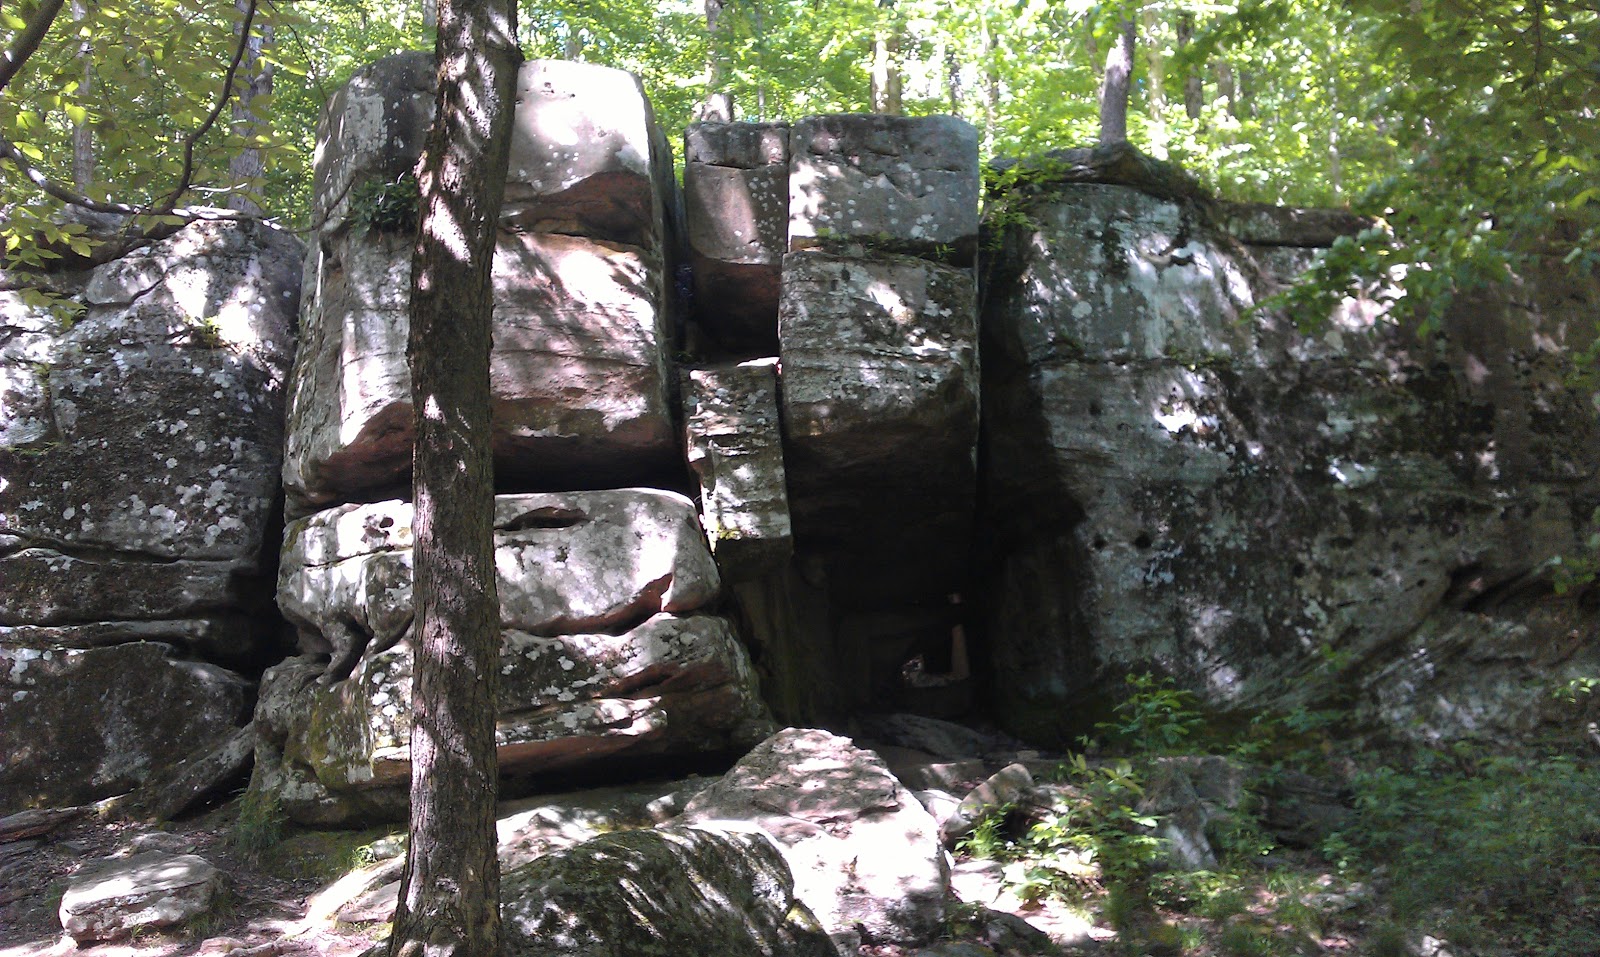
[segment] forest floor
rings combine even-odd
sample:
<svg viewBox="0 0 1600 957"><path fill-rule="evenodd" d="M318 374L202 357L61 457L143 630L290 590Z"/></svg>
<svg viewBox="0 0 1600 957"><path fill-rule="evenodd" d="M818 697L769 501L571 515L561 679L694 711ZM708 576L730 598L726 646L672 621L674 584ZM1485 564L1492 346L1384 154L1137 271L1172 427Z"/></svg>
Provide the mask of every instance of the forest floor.
<svg viewBox="0 0 1600 957"><path fill-rule="evenodd" d="M387 923L342 923L329 914L340 902L328 903L329 888L342 875L372 861L369 849L386 831L346 832L290 831L270 854L248 858L234 846L237 800L187 820L159 825L84 817L43 836L15 843L5 864L6 886L0 898L13 898L0 907L0 957L190 957L293 957L297 955L355 956L367 950L387 932ZM934 951L951 955L1137 953L1222 954L1236 952L1209 945L1225 928L1198 929L1202 921L1190 918L1187 941L1178 946L1119 946L1119 933L1097 920L1094 908L1053 898L1025 902L1008 884L998 862L959 854L956 860L949 934ZM102 859L151 850L198 855L213 863L223 875L223 887L211 911L169 931L146 930L120 941L79 946L63 933L58 908L69 881L82 869ZM1043 934L1021 936L975 917L985 909L1020 916ZM1305 953L1355 953L1352 940L1337 936L1318 941ZM894 946L864 947L862 957L901 957L910 952Z"/></svg>

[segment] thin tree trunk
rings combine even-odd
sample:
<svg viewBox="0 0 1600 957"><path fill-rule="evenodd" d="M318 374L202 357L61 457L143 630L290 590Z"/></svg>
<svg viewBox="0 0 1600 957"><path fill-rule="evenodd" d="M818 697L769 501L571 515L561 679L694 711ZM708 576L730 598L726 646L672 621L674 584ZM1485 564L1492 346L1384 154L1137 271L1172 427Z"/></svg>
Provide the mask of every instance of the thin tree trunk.
<svg viewBox="0 0 1600 957"><path fill-rule="evenodd" d="M389 950L394 957L499 957L500 933L495 825L497 770L494 736L500 635L492 536L493 497L488 369L492 311L490 271L506 177L520 51L516 39L516 0L442 0L438 13L436 114L419 168L421 212L413 258L408 352L414 413L414 597L416 613L413 690L411 836Z"/></svg>
<svg viewBox="0 0 1600 957"><path fill-rule="evenodd" d="M943 57L946 74L947 88L951 115L961 116L962 102L962 84L961 69L957 53L953 44L947 43Z"/></svg>
<svg viewBox="0 0 1600 957"><path fill-rule="evenodd" d="M1225 100L1228 113L1237 120L1241 115L1236 98L1234 75L1231 64L1226 60L1222 60L1217 63L1216 70L1219 96Z"/></svg>
<svg viewBox="0 0 1600 957"><path fill-rule="evenodd" d="M1196 68L1192 64L1188 69L1184 81L1184 99L1186 115L1191 119L1200 119L1203 106L1203 89L1201 76ZM1177 26L1177 46L1180 52L1185 50L1188 44L1192 42L1194 33L1194 20L1192 14L1180 14Z"/></svg>
<svg viewBox="0 0 1600 957"><path fill-rule="evenodd" d="M873 56L871 75L871 106L873 112L898 116L902 111L902 81L899 61L901 45L901 29L898 19L894 13L894 0L879 0L878 7L889 12L890 24L880 27L874 37Z"/></svg>
<svg viewBox="0 0 1600 957"><path fill-rule="evenodd" d="M74 186L78 192L88 194L94 185L95 175L95 155L93 130L87 118L73 124L73 151L72 174ZM80 101L87 102L92 99L95 76L93 66L93 45L91 39L84 38L77 53L82 65L82 80L78 93ZM81 22L87 17L87 8L84 0L72 0L71 15L74 22Z"/></svg>
<svg viewBox="0 0 1600 957"><path fill-rule="evenodd" d="M708 90L713 94L722 92L722 86L726 78L727 70L722 48L722 14L726 0L704 0L704 16L709 39L706 65L708 80Z"/></svg>
<svg viewBox="0 0 1600 957"><path fill-rule="evenodd" d="M272 42L272 27L269 21L262 20L259 35L248 38L245 56L241 64L241 80L232 107L233 132L248 142L263 134L267 127L265 119L254 112L252 106L256 98L271 95L273 80L273 67L263 59L263 52ZM252 183L258 190L265 174L264 159L259 146L246 145L230 159L230 178L234 184ZM228 196L228 208L244 213L260 215L262 209L251 195L237 190ZM250 0L235 0L235 5L242 17L250 8Z"/></svg>
<svg viewBox="0 0 1600 957"><path fill-rule="evenodd" d="M1000 94L1000 82L998 68L996 62L999 53L994 31L989 21L986 4L982 22L982 33L984 56L984 94L985 144L992 144L997 130Z"/></svg>
<svg viewBox="0 0 1600 957"><path fill-rule="evenodd" d="M1106 145L1127 141L1127 118L1136 35L1134 21L1125 17L1120 23L1117 40L1108 54L1099 97L1100 127L1099 144Z"/></svg>
<svg viewBox="0 0 1600 957"><path fill-rule="evenodd" d="M1160 24L1157 12L1153 6L1147 6L1141 14L1147 72L1146 84L1148 109L1153 120L1162 120L1166 104L1164 83L1165 61L1158 35Z"/></svg>
<svg viewBox="0 0 1600 957"><path fill-rule="evenodd" d="M730 122L734 120L733 98L724 88L729 74L723 48L723 27L722 16L725 4L724 0L704 0L704 17L709 40L707 48L706 71L707 78L706 95L696 112L696 118L703 121Z"/></svg>

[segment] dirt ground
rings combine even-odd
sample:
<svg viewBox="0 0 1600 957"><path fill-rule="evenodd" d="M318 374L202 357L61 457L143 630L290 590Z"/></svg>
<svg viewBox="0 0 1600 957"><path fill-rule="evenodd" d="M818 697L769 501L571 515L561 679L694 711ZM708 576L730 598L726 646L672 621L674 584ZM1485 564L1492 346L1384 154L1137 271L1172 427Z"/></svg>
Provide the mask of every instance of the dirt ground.
<svg viewBox="0 0 1600 957"><path fill-rule="evenodd" d="M100 819L90 815L38 837L0 845L0 923L0 957L79 954L89 957L180 957L199 954L240 957L311 954L344 957L364 951L374 940L358 928L313 925L305 919L311 898L326 882L313 876L280 877L244 859L229 843L234 804L187 821L158 826ZM63 933L57 907L73 875L105 858L150 850L199 855L212 863L223 874L223 887L211 912L170 933L147 931L120 942L78 946Z"/></svg>

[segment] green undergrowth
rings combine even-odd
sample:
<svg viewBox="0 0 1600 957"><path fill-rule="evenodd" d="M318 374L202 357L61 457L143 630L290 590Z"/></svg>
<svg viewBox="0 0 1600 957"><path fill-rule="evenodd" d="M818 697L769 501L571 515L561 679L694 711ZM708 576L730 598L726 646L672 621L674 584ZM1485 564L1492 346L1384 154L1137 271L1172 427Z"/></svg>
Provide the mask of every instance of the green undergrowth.
<svg viewBox="0 0 1600 957"><path fill-rule="evenodd" d="M237 817L232 827L231 838L234 848L263 871L281 879L322 882L331 881L353 870L377 862L376 844L403 840L402 832L394 826L384 826L358 831L319 830L303 829L289 823L273 795L268 792L251 789L240 799Z"/></svg>
<svg viewBox="0 0 1600 957"><path fill-rule="evenodd" d="M1192 697L1161 678L1136 674L1092 741L1056 769L1052 807L1007 805L989 816L957 848L958 856L999 861L1007 890L1029 903L1061 902L1092 912L1098 924L1119 932L1108 952L1125 954L1268 955L1343 953L1374 956L1414 954L1424 936L1443 941L1455 957L1546 957L1600 952L1600 764L1582 742L1581 723L1566 739L1518 749L1467 743L1445 748L1355 746L1349 717L1338 711L1298 711L1219 720L1202 715ZM1207 838L1220 863L1215 870L1189 871L1172 866L1158 815L1140 810L1160 757L1184 754L1226 755L1242 769L1248 787L1239 807L1208 822ZM1342 797L1346 812L1337 830L1323 832L1315 847L1284 846L1290 835L1272 835L1261 810L1282 795L1282 782L1310 775ZM1579 680L1556 692L1582 706L1598 683Z"/></svg>

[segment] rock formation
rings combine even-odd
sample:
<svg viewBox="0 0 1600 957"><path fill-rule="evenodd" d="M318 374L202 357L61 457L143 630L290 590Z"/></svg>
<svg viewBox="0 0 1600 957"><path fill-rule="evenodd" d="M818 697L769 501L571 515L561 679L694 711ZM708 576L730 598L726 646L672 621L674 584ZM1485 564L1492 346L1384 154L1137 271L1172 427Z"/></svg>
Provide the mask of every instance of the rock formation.
<svg viewBox="0 0 1600 957"><path fill-rule="evenodd" d="M278 531L276 514L286 381L293 348L300 243L282 231L251 222L196 222L165 239L91 270L49 276L60 302L56 308L31 307L17 293L0 293L0 756L0 813L39 803L82 803L128 791L154 771L219 742L247 717L251 690L241 675L283 654L264 588L270 578Z"/></svg>
<svg viewBox="0 0 1600 957"><path fill-rule="evenodd" d="M496 505L496 550L503 636L497 751L503 773L547 774L656 756L743 751L769 731L746 653L727 619L706 612L720 593L719 576L696 523L692 503L673 493L641 489L498 497ZM337 507L294 522L287 531L279 588L279 606L298 629L305 654L269 670L258 709L257 787L271 789L292 819L322 825L398 815L405 806L410 779L411 679L411 507L405 502Z"/></svg>
<svg viewBox="0 0 1600 957"><path fill-rule="evenodd" d="M1406 306L1351 299L1308 335L1260 303L1351 223L1258 208L1231 212L1245 243L1221 230L1205 205L1110 183L1061 184L1037 204L989 288L984 322L987 522L994 528L987 627L994 671L1013 730L1044 736L1069 733L1073 717L1117 672L1154 670L1172 675L1214 707L1310 705L1336 697L1355 701L1361 716L1420 739L1526 733L1548 712L1562 675L1596 666L1596 650L1575 638L1595 627L1593 609L1553 594L1550 559L1572 553L1600 495L1600 445L1591 398L1567 384L1568 355L1591 335L1596 290L1502 292L1458 301L1432 339L1420 339Z"/></svg>
<svg viewBox="0 0 1600 957"><path fill-rule="evenodd" d="M637 79L624 72L587 64L532 60L523 66L501 235L494 262L496 343L492 357L497 481L523 488L601 487L661 480L678 459L667 363L671 333L666 278L674 262L677 213L669 152ZM294 515L343 501L375 501L403 491L410 467L410 384L405 355L415 181L408 179L432 116L432 65L427 53L390 56L359 73L329 101L321 126L313 212L319 233L306 265L301 347L294 367L284 479Z"/></svg>

